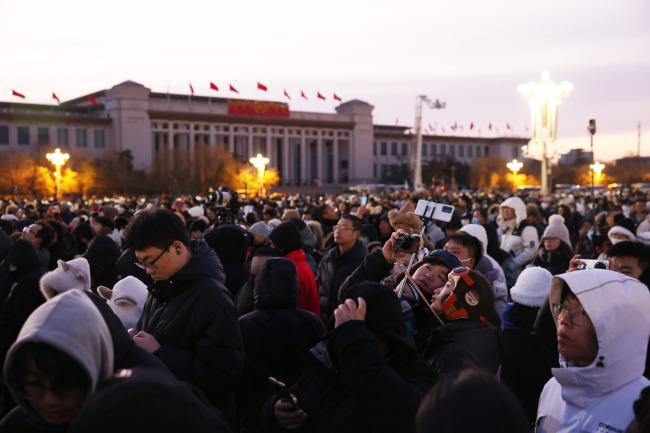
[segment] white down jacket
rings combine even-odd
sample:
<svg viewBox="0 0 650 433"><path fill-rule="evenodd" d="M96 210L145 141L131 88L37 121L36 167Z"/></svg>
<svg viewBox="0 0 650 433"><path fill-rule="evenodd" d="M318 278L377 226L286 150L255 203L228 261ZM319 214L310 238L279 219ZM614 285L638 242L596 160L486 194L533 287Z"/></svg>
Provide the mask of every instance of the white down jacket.
<svg viewBox="0 0 650 433"><path fill-rule="evenodd" d="M588 367L577 367L560 355L561 368L553 369L553 377L544 387L538 408L536 427L537 433L560 432L623 432L634 417L633 403L639 396L641 390L650 384L643 376L650 328L650 294L647 287L637 280L615 272L606 270L585 270L560 275L553 278L549 300L551 304L560 302L562 287L565 281L576 296L589 316L595 329L599 348L595 360Z"/></svg>
<svg viewBox="0 0 650 433"><path fill-rule="evenodd" d="M499 209L499 215L497 218L497 223L503 234L501 238L500 247L512 255L519 270L527 263L535 257L539 243L539 236L535 227L526 222L527 215L525 203L518 197L510 197L500 204ZM503 217L503 207L512 208L515 212L515 220L505 221Z"/></svg>

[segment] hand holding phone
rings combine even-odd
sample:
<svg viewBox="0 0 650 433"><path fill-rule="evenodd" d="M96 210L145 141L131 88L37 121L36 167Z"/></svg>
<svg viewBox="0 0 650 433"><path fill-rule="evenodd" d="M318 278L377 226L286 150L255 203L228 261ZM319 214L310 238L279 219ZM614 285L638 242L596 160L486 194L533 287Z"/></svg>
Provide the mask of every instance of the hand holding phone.
<svg viewBox="0 0 650 433"><path fill-rule="evenodd" d="M297 399L291 393L288 387L282 382L272 377L269 377L269 382L271 383L282 400L292 404L291 405L295 411L301 410L297 403Z"/></svg>

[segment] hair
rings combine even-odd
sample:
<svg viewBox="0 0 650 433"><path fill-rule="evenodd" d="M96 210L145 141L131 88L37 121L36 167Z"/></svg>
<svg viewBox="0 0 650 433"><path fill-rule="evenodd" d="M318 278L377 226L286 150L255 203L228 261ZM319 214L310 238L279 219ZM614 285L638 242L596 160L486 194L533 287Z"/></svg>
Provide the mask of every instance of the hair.
<svg viewBox="0 0 650 433"><path fill-rule="evenodd" d="M91 385L91 380L88 374L84 369L77 361L67 354L56 348L46 343L27 342L21 345L16 351L10 365L7 378L8 382L14 386L22 386L23 378L27 372L28 366L32 363L48 378L51 384L50 388L55 390L59 388L89 388Z"/></svg>
<svg viewBox="0 0 650 433"><path fill-rule="evenodd" d="M460 243L468 249L469 255L475 259L475 267L483 256L483 246L481 241L476 237L467 233L462 233L456 232L447 237L445 243L450 240L454 240Z"/></svg>
<svg viewBox="0 0 650 433"><path fill-rule="evenodd" d="M324 233L320 223L316 221L311 220L306 222L307 226L311 229L314 234L316 241L314 249L317 251L323 251L323 243Z"/></svg>
<svg viewBox="0 0 650 433"><path fill-rule="evenodd" d="M479 208L475 208L473 212L474 212L478 211L486 222L488 217L487 209L482 207Z"/></svg>
<svg viewBox="0 0 650 433"><path fill-rule="evenodd" d="M202 232L203 233L208 228L208 224L202 219L197 219L190 222L189 229L188 229L190 233L197 230Z"/></svg>
<svg viewBox="0 0 650 433"><path fill-rule="evenodd" d="M481 368L474 368L454 371L443 376L425 396L418 410L415 421L415 433L480 432L521 433L530 431L525 414L518 400L508 387L486 371Z"/></svg>
<svg viewBox="0 0 650 433"><path fill-rule="evenodd" d="M630 241L623 241L611 246L607 251L607 257L630 257L637 258L639 266L643 271L649 267L650 267L650 248L647 246L638 242Z"/></svg>
<svg viewBox="0 0 650 433"><path fill-rule="evenodd" d="M128 226L129 221L127 217L121 216L119 216L114 219L115 228L119 230L120 230Z"/></svg>
<svg viewBox="0 0 650 433"><path fill-rule="evenodd" d="M36 237L41 239L41 247L46 248L50 245L54 238L55 233L51 226L48 224L46 220L38 220L34 223L41 225L41 229L36 236Z"/></svg>
<svg viewBox="0 0 650 433"><path fill-rule="evenodd" d="M144 210L136 215L126 229L125 238L126 248L130 248L136 251L141 251L151 247L163 249L173 242L179 241L188 247L189 243L189 234L186 229L183 220L173 212L165 208Z"/></svg>
<svg viewBox="0 0 650 433"><path fill-rule="evenodd" d="M566 299L570 298L571 299L577 299L577 296L573 293L568 284L565 280L562 287L560 299L560 303L563 303Z"/></svg>
<svg viewBox="0 0 650 433"><path fill-rule="evenodd" d="M46 219L46 224L51 227L53 231L56 235L58 241L60 242L64 240L65 236L65 232L64 225L60 222L58 220L52 219L48 219L47 221Z"/></svg>
<svg viewBox="0 0 650 433"><path fill-rule="evenodd" d="M112 232L115 228L115 225L112 219L108 217L104 216L98 216L94 218L95 222L101 224L102 228L100 232L102 234L108 234Z"/></svg>
<svg viewBox="0 0 650 433"><path fill-rule="evenodd" d="M340 219L345 219L351 221L354 231L361 231L362 226L363 224L361 219L356 216L348 214L343 214L345 215L341 215Z"/></svg>
<svg viewBox="0 0 650 433"><path fill-rule="evenodd" d="M538 314L540 307L536 307L530 306L525 305L514 302L512 306L508 311L509 321L514 325L522 329L527 330L532 330Z"/></svg>

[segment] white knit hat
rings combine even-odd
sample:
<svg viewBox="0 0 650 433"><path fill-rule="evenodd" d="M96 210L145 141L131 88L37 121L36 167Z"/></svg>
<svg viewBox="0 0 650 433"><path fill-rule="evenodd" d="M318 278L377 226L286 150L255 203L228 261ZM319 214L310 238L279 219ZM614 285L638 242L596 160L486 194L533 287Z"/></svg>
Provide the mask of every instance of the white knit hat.
<svg viewBox="0 0 650 433"><path fill-rule="evenodd" d="M530 267L523 270L520 274L515 284L511 289L510 294L514 302L527 306L534 307L540 307L549 293L553 276L548 270L540 267Z"/></svg>
<svg viewBox="0 0 650 433"><path fill-rule="evenodd" d="M572 246L568 229L564 223L564 219L560 214L556 214L549 217L549 224L546 228L541 239L542 242L546 238L555 238L559 239L567 245L567 246L572 247Z"/></svg>
<svg viewBox="0 0 650 433"><path fill-rule="evenodd" d="M200 206L194 206L188 210L188 212L191 216L196 218L204 215L204 209Z"/></svg>
<svg viewBox="0 0 650 433"><path fill-rule="evenodd" d="M266 239L268 238L269 231L268 227L264 221L260 221L255 223L250 227L249 232L255 235L261 236L262 237Z"/></svg>

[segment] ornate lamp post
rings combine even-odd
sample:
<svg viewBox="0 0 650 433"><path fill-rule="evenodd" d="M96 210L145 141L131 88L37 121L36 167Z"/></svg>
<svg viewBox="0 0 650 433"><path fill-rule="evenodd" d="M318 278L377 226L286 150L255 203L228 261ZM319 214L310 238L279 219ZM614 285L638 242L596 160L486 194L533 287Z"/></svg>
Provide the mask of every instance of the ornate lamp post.
<svg viewBox="0 0 650 433"><path fill-rule="evenodd" d="M601 173L605 167L605 165L597 161L596 162L590 165L589 167L592 172L592 195L593 193L593 176L595 172L595 175L596 179L600 178Z"/></svg>
<svg viewBox="0 0 650 433"><path fill-rule="evenodd" d="M250 158L250 162L253 166L257 168L258 172L258 182L261 186L262 197L266 195L263 181L264 177L265 166L270 162L269 158L264 157L260 154L257 154L257 156L253 158Z"/></svg>
<svg viewBox="0 0 650 433"><path fill-rule="evenodd" d="M568 97L573 88L571 83L564 81L557 85L552 81L550 81L548 71L543 71L541 81L535 83L531 82L524 84L518 86L517 91L524 99L528 101L531 111L532 134L531 141L542 145L541 194L547 194L550 192L549 185L549 177L550 167L549 160L556 154L551 144L556 140L557 107L560 103L562 98ZM549 153L549 147L553 150Z"/></svg>
<svg viewBox="0 0 650 433"><path fill-rule="evenodd" d="M55 165L56 169L54 174L56 183L56 196L57 200L61 200L61 167L69 158L69 154L65 153L61 153L60 149L56 148L55 152L46 154L46 158Z"/></svg>

